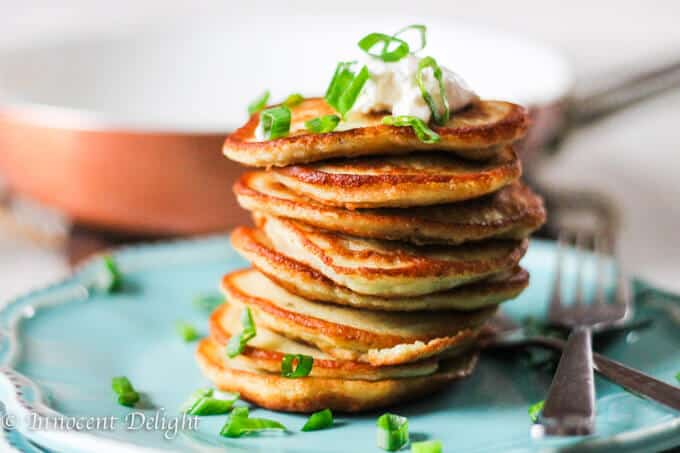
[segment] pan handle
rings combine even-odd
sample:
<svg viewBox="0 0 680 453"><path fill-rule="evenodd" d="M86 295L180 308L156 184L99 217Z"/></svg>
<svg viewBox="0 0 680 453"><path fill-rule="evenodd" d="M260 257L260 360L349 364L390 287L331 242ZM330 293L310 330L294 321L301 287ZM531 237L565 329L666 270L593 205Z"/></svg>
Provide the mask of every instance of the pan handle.
<svg viewBox="0 0 680 453"><path fill-rule="evenodd" d="M569 108L569 124L571 128L585 126L636 103L663 93L675 88L680 88L680 60L675 60L669 63L639 72L632 76L605 83L600 87L589 92L574 96Z"/></svg>

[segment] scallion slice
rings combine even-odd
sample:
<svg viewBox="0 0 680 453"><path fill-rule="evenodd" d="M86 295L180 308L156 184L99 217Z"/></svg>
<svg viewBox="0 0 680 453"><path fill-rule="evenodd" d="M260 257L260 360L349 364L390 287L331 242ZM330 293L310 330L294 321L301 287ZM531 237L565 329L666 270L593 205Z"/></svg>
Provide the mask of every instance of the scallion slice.
<svg viewBox="0 0 680 453"><path fill-rule="evenodd" d="M308 431L320 430L328 428L333 425L333 416L331 410L327 408L321 411L316 412L311 415L301 430L305 432Z"/></svg>
<svg viewBox="0 0 680 453"><path fill-rule="evenodd" d="M676 380L680 383L680 372L678 372L675 376Z"/></svg>
<svg viewBox="0 0 680 453"><path fill-rule="evenodd" d="M306 129L312 132L317 133L325 133L332 132L336 128L340 121L340 117L336 115L325 115L305 122Z"/></svg>
<svg viewBox="0 0 680 453"><path fill-rule="evenodd" d="M382 33L370 33L362 38L358 43L358 45L363 51L369 55L380 59L385 62L394 62L400 60L410 53L409 45L404 41L394 36L387 35ZM381 48L378 53L372 51L377 46ZM381 47L377 45L382 44Z"/></svg>
<svg viewBox="0 0 680 453"><path fill-rule="evenodd" d="M387 116L382 119L382 124L398 127L411 127L419 140L422 142L430 144L440 142L440 136L428 127L422 119L412 116L400 115L402 116Z"/></svg>
<svg viewBox="0 0 680 453"><path fill-rule="evenodd" d="M224 302L224 297L218 294L199 294L192 299L192 305L197 309L211 313L219 306Z"/></svg>
<svg viewBox="0 0 680 453"><path fill-rule="evenodd" d="M214 390L210 388L201 388L191 393L191 394L187 400L181 405L179 411L185 413L190 410L193 405L199 400L204 397L212 397L214 393Z"/></svg>
<svg viewBox="0 0 680 453"><path fill-rule="evenodd" d="M356 74L352 71L351 67L354 62L341 62L338 65L324 98L328 104L341 114L343 118L348 111L352 108L362 89L369 77L368 67L364 66Z"/></svg>
<svg viewBox="0 0 680 453"><path fill-rule="evenodd" d="M442 453L442 445L441 441L437 440L429 440L431 441L416 442L412 443L411 448L411 453Z"/></svg>
<svg viewBox="0 0 680 453"><path fill-rule="evenodd" d="M377 446L388 451L395 451L400 449L407 443L409 438L408 427L408 422L407 418L395 414L385 413L377 419Z"/></svg>
<svg viewBox="0 0 680 453"><path fill-rule="evenodd" d="M289 108L283 105L279 106L260 111L260 120L263 133L265 140L271 140L287 136L290 130L291 116L291 112Z"/></svg>
<svg viewBox="0 0 680 453"><path fill-rule="evenodd" d="M250 103L248 107L248 112L250 116L262 110L266 105L269 99L270 95L269 89L264 92L260 96Z"/></svg>
<svg viewBox="0 0 680 453"><path fill-rule="evenodd" d="M105 292L110 293L116 292L122 289L123 283L122 273L120 271L117 263L111 255L106 255L102 257L103 269L97 278L96 287Z"/></svg>
<svg viewBox="0 0 680 453"><path fill-rule="evenodd" d="M118 396L117 400L119 404L129 407L133 407L135 403L139 402L140 397L139 393L135 391L135 390L127 377L121 376L112 378L112 389Z"/></svg>
<svg viewBox="0 0 680 453"><path fill-rule="evenodd" d="M286 98L286 100L284 100L283 105L284 105L290 108L298 105L304 101L304 97L301 94L297 93L293 93Z"/></svg>
<svg viewBox="0 0 680 453"><path fill-rule="evenodd" d="M338 100L338 110L344 118L346 113L352 108L366 82L369 78L369 73L367 67L363 66L357 74L352 80L345 91Z"/></svg>
<svg viewBox="0 0 680 453"><path fill-rule="evenodd" d="M281 365L281 376L288 378L296 378L305 377L309 375L312 369L314 360L313 357L300 354L286 354L282 360ZM296 362L296 367L293 369L294 362Z"/></svg>
<svg viewBox="0 0 680 453"><path fill-rule="evenodd" d="M441 69L434 58L429 56L422 59L419 63L416 75L416 80L423 98L428 105L432 113L435 123L439 125L444 125L450 119L450 111ZM423 71L428 67L433 69L433 74L439 85L439 95L441 104L443 108L443 114L439 109L431 93L426 88L423 79Z"/></svg>
<svg viewBox="0 0 680 453"><path fill-rule="evenodd" d="M176 324L176 329L181 338L186 342L191 342L199 338L199 335L197 331L194 326L186 322L182 321L178 321Z"/></svg>
<svg viewBox="0 0 680 453"><path fill-rule="evenodd" d="M536 403L529 406L528 411L529 416L532 422L535 423L537 422L544 405L545 401L540 401Z"/></svg>
<svg viewBox="0 0 680 453"><path fill-rule="evenodd" d="M273 420L258 418L249 418L248 409L238 407L233 409L228 420L221 430L220 435L224 437L241 437L242 435L255 432L270 431L274 430L279 431L286 431L285 426L280 423Z"/></svg>
<svg viewBox="0 0 680 453"><path fill-rule="evenodd" d="M225 399L213 398L213 389L200 389L192 394L190 398L183 405L181 411L189 415L197 415L201 416L214 415L219 415L227 413L232 409L234 403L238 400L239 396L238 393L229 399Z"/></svg>
<svg viewBox="0 0 680 453"><path fill-rule="evenodd" d="M249 307L246 307L242 313L241 317L242 331L237 335L233 335L229 341L226 350L228 357L232 358L242 353L247 343L256 336L256 327Z"/></svg>
<svg viewBox="0 0 680 453"><path fill-rule="evenodd" d="M419 33L420 41L420 46L416 49L411 45L409 43L410 53L415 53L421 50L426 47L427 42L426 38L426 34L427 30L425 25L415 24L403 28L393 35L394 37L398 37L403 34L411 30L415 30Z"/></svg>

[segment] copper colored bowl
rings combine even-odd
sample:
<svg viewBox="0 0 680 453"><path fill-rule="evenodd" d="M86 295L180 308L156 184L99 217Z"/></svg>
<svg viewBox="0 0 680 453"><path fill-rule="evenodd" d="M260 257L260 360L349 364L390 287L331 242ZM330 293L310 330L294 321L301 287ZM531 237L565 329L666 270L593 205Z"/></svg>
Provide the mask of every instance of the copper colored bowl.
<svg viewBox="0 0 680 453"><path fill-rule="evenodd" d="M239 208L231 191L231 185L242 168L222 156L221 148L225 135L99 131L48 127L23 116L0 112L0 173L12 189L61 210L78 223L128 234L147 235L187 235L226 230L247 220L247 213Z"/></svg>

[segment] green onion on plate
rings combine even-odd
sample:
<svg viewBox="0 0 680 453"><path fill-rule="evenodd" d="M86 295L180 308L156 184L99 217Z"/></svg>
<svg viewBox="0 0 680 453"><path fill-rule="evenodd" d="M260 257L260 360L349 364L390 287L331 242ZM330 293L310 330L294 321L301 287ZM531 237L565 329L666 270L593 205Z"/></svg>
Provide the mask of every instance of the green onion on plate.
<svg viewBox="0 0 680 453"><path fill-rule="evenodd" d="M320 117L319 117L306 121L305 124L306 129L312 132L317 133L325 133L332 132L336 128L340 121L340 117L336 115L325 115Z"/></svg>
<svg viewBox="0 0 680 453"><path fill-rule="evenodd" d="M540 401L536 403L529 406L528 411L529 416L532 422L535 423L537 422L544 405L545 401Z"/></svg>
<svg viewBox="0 0 680 453"><path fill-rule="evenodd" d="M411 446L411 453L442 453L442 445L441 441L437 440L429 440L431 441L414 442Z"/></svg>
<svg viewBox="0 0 680 453"><path fill-rule="evenodd" d="M220 431L220 435L224 437L228 437L232 438L256 432L269 431L286 431L285 426L280 423L273 420L258 418L249 418L249 410L245 407L235 407L232 411L226 423Z"/></svg>
<svg viewBox="0 0 680 453"><path fill-rule="evenodd" d="M195 415L202 416L226 414L232 409L233 405L239 398L238 393L229 399L225 399L213 398L213 389L199 389L193 393L187 401L181 406L181 411L189 415Z"/></svg>
<svg viewBox="0 0 680 453"><path fill-rule="evenodd" d="M440 136L428 127L422 119L412 116L401 115L399 116L387 116L382 119L382 124L398 127L411 127L419 140L422 142L430 144L440 142Z"/></svg>
<svg viewBox="0 0 680 453"><path fill-rule="evenodd" d="M241 322L243 329L238 335L232 335L227 345L226 350L227 356L231 358L235 357L242 353L247 343L256 336L256 327L249 307L246 307L241 314Z"/></svg>
<svg viewBox="0 0 680 453"><path fill-rule="evenodd" d="M103 269L97 278L96 287L101 290L108 293L116 292L122 289L123 283L122 274L117 263L111 255L105 255L102 257Z"/></svg>
<svg viewBox="0 0 680 453"><path fill-rule="evenodd" d="M258 112L265 108L269 99L270 93L268 89L257 98L248 105L248 111L249 115L253 115L253 114Z"/></svg>
<svg viewBox="0 0 680 453"><path fill-rule="evenodd" d="M260 111L260 120L265 140L271 140L287 136L290 130L291 116L291 112L289 108L283 105L279 106Z"/></svg>
<svg viewBox="0 0 680 453"><path fill-rule="evenodd" d="M305 377L309 375L312 369L314 360L313 357L300 354L286 354L282 360L281 365L281 376L288 378L296 378ZM296 365L295 369L292 368L295 361Z"/></svg>
<svg viewBox="0 0 680 453"><path fill-rule="evenodd" d="M395 414L385 413L377 419L377 446L388 451L395 451L400 449L409 441L408 422L407 418Z"/></svg>
<svg viewBox="0 0 680 453"><path fill-rule="evenodd" d="M118 396L117 400L119 404L129 407L133 407L140 399L140 395L134 389L128 378L123 376L121 376L112 378L112 389Z"/></svg>
<svg viewBox="0 0 680 453"><path fill-rule="evenodd" d="M446 89L443 80L441 68L433 57L428 56L422 59L419 63L416 75L416 80L422 96L428 105L432 113L435 123L439 125L444 125L450 119L450 110L446 93ZM433 69L433 74L439 85L439 96L443 109L443 114L439 109L431 93L426 90L423 79L423 71L427 68Z"/></svg>
<svg viewBox="0 0 680 453"><path fill-rule="evenodd" d="M321 411L316 412L311 415L301 430L305 432L325 429L331 427L333 424L333 416L331 410L327 408Z"/></svg>
<svg viewBox="0 0 680 453"><path fill-rule="evenodd" d="M200 337L197 331L194 326L187 322L183 321L177 321L176 325L176 329L178 333L184 342L190 342L194 341Z"/></svg>

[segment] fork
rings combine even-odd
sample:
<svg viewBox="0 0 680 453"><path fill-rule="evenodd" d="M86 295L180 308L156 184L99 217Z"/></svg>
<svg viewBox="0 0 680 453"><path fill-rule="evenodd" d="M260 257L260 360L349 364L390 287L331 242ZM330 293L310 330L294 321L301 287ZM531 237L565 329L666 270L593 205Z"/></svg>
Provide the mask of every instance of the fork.
<svg viewBox="0 0 680 453"><path fill-rule="evenodd" d="M557 256L557 263L552 296L549 304L548 319L550 323L572 329L563 352L557 370L553 378L539 421L546 435L587 435L594 433L595 415L595 397L591 332L622 324L632 316L632 309L629 283L617 259L616 261L617 283L614 303L607 303L605 288L604 256L607 248L613 242L601 232L593 235L580 230L572 234L561 232L558 239ZM564 250L569 238L574 236L578 260L574 301L570 306L563 303L562 290ZM587 244L594 249L596 256L596 285L595 300L590 305L584 302L583 273Z"/></svg>

